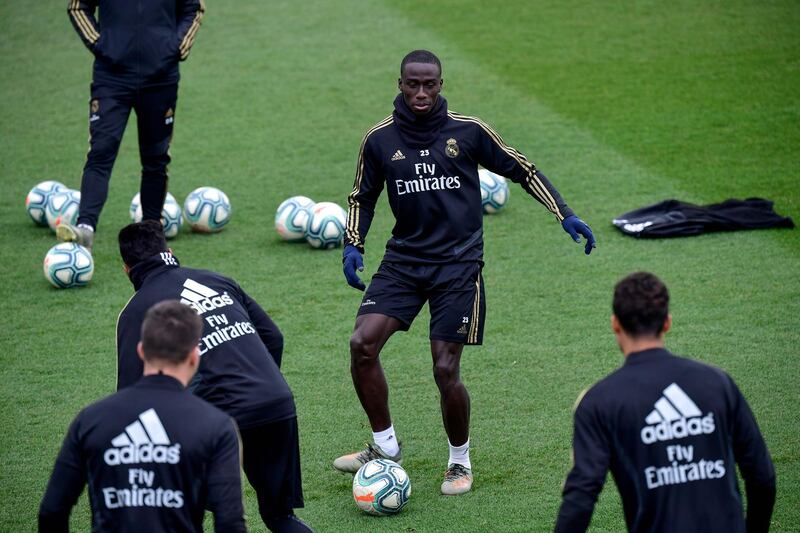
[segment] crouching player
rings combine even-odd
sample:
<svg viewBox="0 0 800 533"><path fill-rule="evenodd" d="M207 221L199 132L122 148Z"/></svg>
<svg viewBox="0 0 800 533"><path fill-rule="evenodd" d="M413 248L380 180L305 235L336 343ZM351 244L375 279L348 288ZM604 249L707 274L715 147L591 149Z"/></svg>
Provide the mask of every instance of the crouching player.
<svg viewBox="0 0 800 533"><path fill-rule="evenodd" d="M119 232L119 245L126 272L136 292L120 314L117 325L118 389L135 384L142 374L135 353L141 322L145 310L155 303L170 298L175 298L202 318L203 330L199 344L201 360L197 375L190 387L192 392L233 417L239 427L242 443L242 467L257 496L260 516L272 532L307 532L311 530L292 511L304 505L302 493L298 427L293 395L280 371L283 349L283 335L264 310L233 280L210 271L182 267L167 246L160 223L152 220L126 226Z"/></svg>

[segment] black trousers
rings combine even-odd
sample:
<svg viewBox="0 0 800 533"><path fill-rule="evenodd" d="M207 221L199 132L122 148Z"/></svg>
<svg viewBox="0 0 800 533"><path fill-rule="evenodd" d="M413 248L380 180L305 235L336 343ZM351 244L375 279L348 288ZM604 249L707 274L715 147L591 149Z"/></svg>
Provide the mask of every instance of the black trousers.
<svg viewBox="0 0 800 533"><path fill-rule="evenodd" d="M304 507L301 478L299 440L297 419L294 417L289 419L241 430L243 470L249 482L256 492L259 506L259 512L265 524L272 531L309 531L308 527L293 517L293 509Z"/></svg>
<svg viewBox="0 0 800 533"><path fill-rule="evenodd" d="M84 168L81 186L81 198L78 222L97 228L100 213L107 199L110 176L128 120L131 110L135 111L137 119L138 141L142 168L140 193L144 220L159 220L167 188L167 166L170 162L169 147L172 136L178 88L177 84L140 88L115 86L93 83L91 87L91 96L89 111L90 148Z"/></svg>

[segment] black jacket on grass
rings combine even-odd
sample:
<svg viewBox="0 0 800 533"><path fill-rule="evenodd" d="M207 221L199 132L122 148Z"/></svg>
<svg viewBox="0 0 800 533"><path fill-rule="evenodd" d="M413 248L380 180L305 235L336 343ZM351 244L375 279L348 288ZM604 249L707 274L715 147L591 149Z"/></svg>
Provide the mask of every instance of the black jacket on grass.
<svg viewBox="0 0 800 533"><path fill-rule="evenodd" d="M496 132L479 119L447 111L447 101L440 95L431 111L423 117L415 116L405 103L401 94L395 100L395 113L369 129L362 141L353 190L348 198L349 208L346 232L344 241L364 252L364 243L373 218L375 205L382 191L386 187L390 206L396 222L386 248L384 261L428 264L483 260L482 209L478 164L519 184L524 190L552 212L559 221L573 214L555 188L543 174L519 152L505 143Z"/></svg>
<svg viewBox="0 0 800 533"><path fill-rule="evenodd" d="M769 453L747 402L731 378L719 369L674 355L663 349L651 349L628 355L623 366L589 389L579 401L575 413L573 447L574 465L565 482L562 503L555 530L559 532L585 531L589 525L594 505L610 469L621 495L627 528L633 532L714 532L727 533L768 531L775 498L775 472ZM745 521L736 474L737 464L744 480L747 499L747 517Z"/></svg>
<svg viewBox="0 0 800 533"><path fill-rule="evenodd" d="M691 236L711 232L775 228L795 228L792 218L782 216L774 211L774 205L772 201L759 198L749 198L744 200L730 199L720 203L701 206L672 199L628 212L612 220L613 224L625 234L640 238L653 238Z"/></svg>
<svg viewBox="0 0 800 533"><path fill-rule="evenodd" d="M39 531L48 533L69 531L69 514L87 483L93 532L147 532L165 531L202 532L205 508L214 514L216 532L245 532L240 475L239 440L233 420L219 410L188 393L180 382L166 375L149 375L130 387L83 409L71 424L58 456L39 511Z"/></svg>
<svg viewBox="0 0 800 533"><path fill-rule="evenodd" d="M203 0L68 0L68 14L76 31L86 46L95 56L93 80L98 83L135 86L177 83L179 78L178 62L187 58L204 14Z"/></svg>
<svg viewBox="0 0 800 533"><path fill-rule="evenodd" d="M172 253L164 252L134 266L129 273L136 292L119 315L117 326L118 389L123 389L139 380L144 368L136 352L145 311L162 300L176 299L194 308L203 319L204 329L200 342L201 361L197 374L190 387L194 393L232 416L242 430L294 417L296 413L292 394L279 369L283 350L283 336L266 312L232 280L213 272L181 267Z"/></svg>

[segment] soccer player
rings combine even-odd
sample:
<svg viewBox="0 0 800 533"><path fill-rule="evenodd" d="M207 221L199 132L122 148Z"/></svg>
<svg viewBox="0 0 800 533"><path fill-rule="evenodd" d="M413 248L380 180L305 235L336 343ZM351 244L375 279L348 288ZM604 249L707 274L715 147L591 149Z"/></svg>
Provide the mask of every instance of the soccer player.
<svg viewBox="0 0 800 533"><path fill-rule="evenodd" d="M450 446L449 461L441 489L444 494L459 494L470 490L473 478L469 453L470 398L459 374L463 346L482 344L485 309L482 273L483 260L482 211L478 164L515 182L550 211L577 243L581 234L586 238L585 253L589 254L596 244L590 228L573 213L547 178L520 153L506 144L495 131L478 119L449 111L442 91L441 62L429 51L417 50L407 54L400 64L399 93L394 102L394 113L368 130L361 144L354 187L348 199L349 208L343 255L343 271L348 284L360 290L366 289L356 272L363 269L364 245L380 192L386 187L390 205L396 222L382 261L363 298L350 342L352 381L372 428L374 442L361 451L335 459L334 468L353 473L364 463L379 456L401 462L402 454L388 408L388 387L378 357L383 346L396 331L407 330L427 300L431 311L430 336L434 378L440 391L443 420Z"/></svg>
<svg viewBox="0 0 800 533"><path fill-rule="evenodd" d="M241 430L243 470L257 494L260 515L268 528L276 532L307 532L311 530L294 514L293 509L303 507L297 419L293 396L280 371L283 348L283 335L264 310L232 280L213 272L181 267L167 246L159 221L144 221L128 225L119 232L119 245L126 272L136 291L120 314L117 325L118 388L123 390L137 383L142 373L135 351L145 310L161 300L176 298L202 318L203 330L199 343L200 365L190 390L234 418Z"/></svg>
<svg viewBox="0 0 800 533"><path fill-rule="evenodd" d="M198 340L202 331L202 321L194 311L174 300L162 302L149 310L144 319L137 352L144 365L144 377L133 386L118 392L82 410L72 423L57 459L39 511L39 531L50 533L69 530L69 515L88 480L93 532L151 531L203 531L203 516L206 508L213 512L217 532L246 532L242 502L238 437L233 419L185 390L199 364Z"/></svg>
<svg viewBox="0 0 800 533"><path fill-rule="evenodd" d="M615 286L611 326L625 359L624 365L589 389L578 401L574 418L573 465L563 489L563 500L555 528L557 532L579 532L588 529L593 508L610 469L621 495L626 525L631 532L765 532L769 529L776 489L774 467L751 410L732 378L720 369L671 354L665 349L664 338L672 325L667 288L655 275L639 271L624 278ZM745 482L748 516L744 517L736 473L736 463Z"/></svg>
<svg viewBox="0 0 800 533"><path fill-rule="evenodd" d="M76 226L61 224L57 229L58 240L75 241L91 249L99 217L107 197L110 176L131 110L135 111L137 117L139 150L142 169L140 190L143 220L159 220L167 190L167 166L170 162L169 148L174 126L179 77L179 62L187 59L204 14L203 0L140 0L136 2L108 0L69 0L68 13L75 30L94 58L89 115L90 147L82 175L80 208Z"/></svg>

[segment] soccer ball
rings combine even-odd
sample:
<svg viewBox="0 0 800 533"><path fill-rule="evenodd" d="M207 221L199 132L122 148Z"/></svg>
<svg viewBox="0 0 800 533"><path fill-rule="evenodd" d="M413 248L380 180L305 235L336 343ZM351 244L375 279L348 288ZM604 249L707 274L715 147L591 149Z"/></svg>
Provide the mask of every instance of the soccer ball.
<svg viewBox="0 0 800 533"><path fill-rule="evenodd" d="M58 225L62 223L73 225L77 223L81 193L75 190L67 189L53 194L48 199L45 210L45 216L48 225L54 233Z"/></svg>
<svg viewBox="0 0 800 533"><path fill-rule="evenodd" d="M164 235L168 240L177 236L183 223L182 212L180 205L173 198L171 202L165 201L161 215L161 222L164 229Z"/></svg>
<svg viewBox="0 0 800 533"><path fill-rule="evenodd" d="M277 209L275 217L275 227L279 235L286 241L300 241L304 240L306 231L311 215L312 209L315 204L313 200L304 196L294 196L282 202Z"/></svg>
<svg viewBox="0 0 800 533"><path fill-rule="evenodd" d="M45 278L54 286L58 288L67 288L86 285L92 278L94 268L92 254L81 245L71 242L65 242L53 246L47 253L43 262L43 270Z"/></svg>
<svg viewBox="0 0 800 533"><path fill-rule="evenodd" d="M45 212L48 198L57 192L65 191L68 187L57 181L48 180L39 183L31 189L26 198L26 211L31 218L37 225L46 227L48 225Z"/></svg>
<svg viewBox="0 0 800 533"><path fill-rule="evenodd" d="M478 172L480 181L482 206L484 213L489 214L497 213L501 209L507 204L510 192L505 178L481 167Z"/></svg>
<svg viewBox="0 0 800 533"><path fill-rule="evenodd" d="M364 464L355 475L353 482L353 496L358 508L370 514L377 515L388 515L400 512L407 503L411 493L410 479L405 471L400 465L393 461L385 459L375 459Z"/></svg>
<svg viewBox="0 0 800 533"><path fill-rule="evenodd" d="M164 234L167 239L171 239L177 235L183 223L181 208L171 193L167 192L164 202L161 214L161 222L164 229ZM143 217L143 213L140 201L140 193L137 193L132 199L129 211L132 222L141 222Z"/></svg>
<svg viewBox="0 0 800 533"><path fill-rule="evenodd" d="M343 240L346 222L346 212L337 204L330 202L320 202L315 205L311 211L311 215L305 235L306 240L312 247L317 248L326 249L335 247L341 244Z"/></svg>
<svg viewBox="0 0 800 533"><path fill-rule="evenodd" d="M232 211L230 202L226 194L219 189L212 187L200 187L191 192L184 201L184 217L193 231L204 233L212 233L221 231L230 220Z"/></svg>

